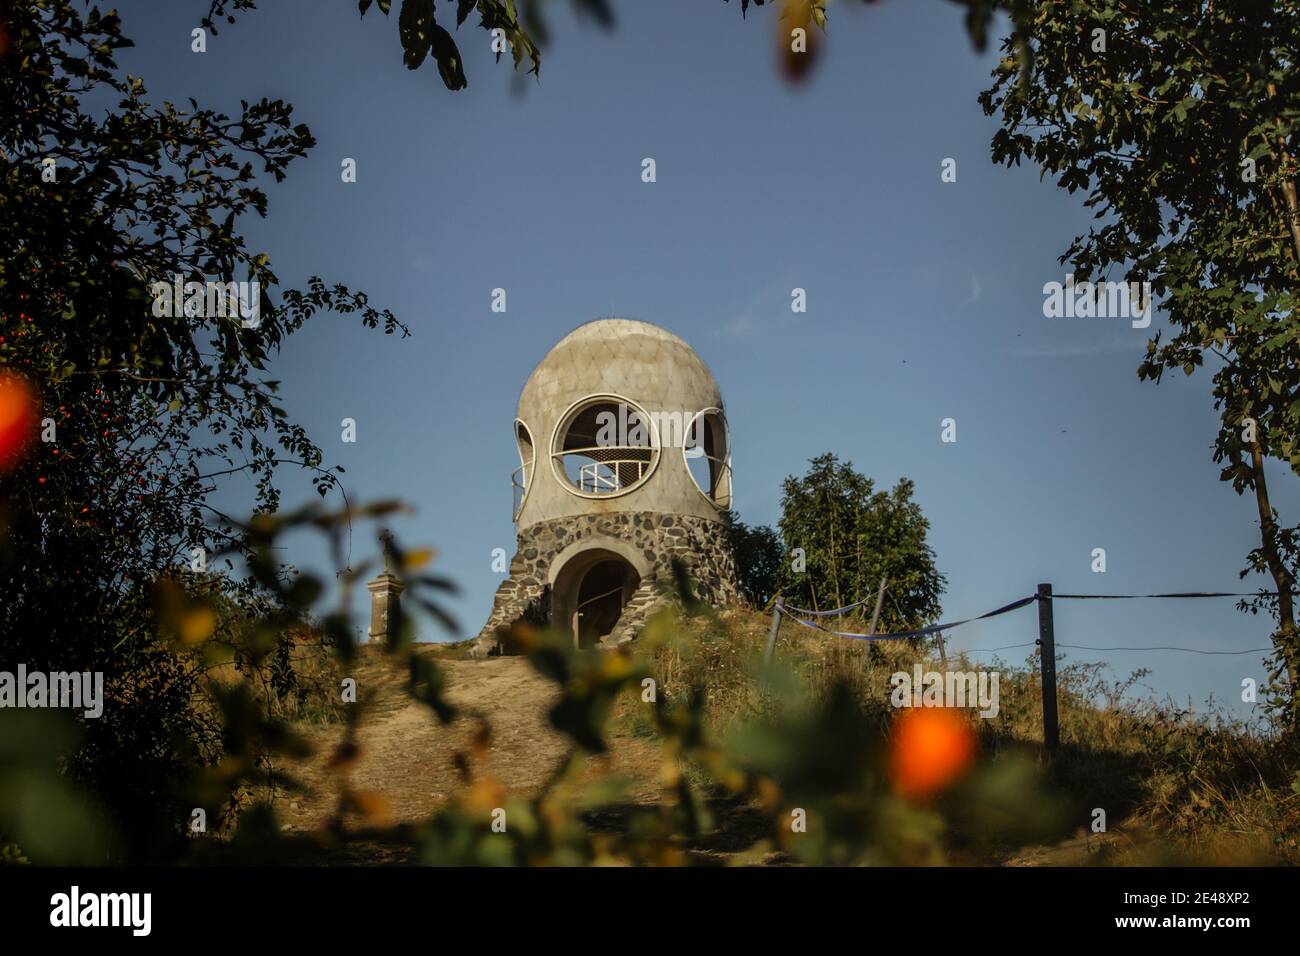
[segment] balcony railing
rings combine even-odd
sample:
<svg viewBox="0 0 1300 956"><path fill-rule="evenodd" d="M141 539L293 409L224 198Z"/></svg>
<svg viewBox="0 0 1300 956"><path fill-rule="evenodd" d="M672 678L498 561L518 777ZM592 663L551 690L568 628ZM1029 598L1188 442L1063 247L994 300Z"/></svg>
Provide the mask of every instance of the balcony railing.
<svg viewBox="0 0 1300 956"><path fill-rule="evenodd" d="M512 520L517 520L519 516L531 477L531 462L528 466L522 465L514 470L512 474L512 487L513 497Z"/></svg>
<svg viewBox="0 0 1300 956"><path fill-rule="evenodd" d="M592 494L617 491L638 482L644 475L648 462L637 460L615 460L608 462L590 462L579 467L578 489ZM624 477L634 475L629 481Z"/></svg>
<svg viewBox="0 0 1300 956"><path fill-rule="evenodd" d="M649 446L602 446L564 450L553 455L567 478L582 493L597 496L618 493L640 482L647 474L654 461L655 449ZM576 465L576 474L572 470Z"/></svg>
<svg viewBox="0 0 1300 956"><path fill-rule="evenodd" d="M700 446L686 449L685 455L688 469L697 487L718 507L725 510L730 508L732 499L731 478L731 468L730 461L705 454ZM700 481L701 476L698 471L707 470L708 482ZM693 465L692 462L706 462L709 464ZM711 482L711 487L704 487Z"/></svg>

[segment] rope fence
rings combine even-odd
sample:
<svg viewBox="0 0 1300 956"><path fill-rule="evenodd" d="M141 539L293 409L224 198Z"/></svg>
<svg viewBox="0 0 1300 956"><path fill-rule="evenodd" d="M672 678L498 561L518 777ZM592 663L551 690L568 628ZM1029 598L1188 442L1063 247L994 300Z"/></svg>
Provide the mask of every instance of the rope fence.
<svg viewBox="0 0 1300 956"><path fill-rule="evenodd" d="M793 620L807 627L840 637L867 641L905 639L925 636L954 628L973 621L991 618L1024 607L1037 600L1037 596L1031 595L978 616L944 624L937 624L913 630L883 634L864 634L829 630L797 616L798 609L786 608L792 615ZM835 612L821 612L822 616Z"/></svg>
<svg viewBox="0 0 1300 956"><path fill-rule="evenodd" d="M1060 741L1056 708L1056 659L1052 605L1055 600L1130 600L1153 599L1250 598L1278 597L1277 591L1237 592L1206 591L1133 594L1054 594L1050 584L1040 584L1037 593L1015 600L982 614L946 623L884 634L874 633L886 584L883 580L875 600L875 611L868 633L839 631L823 626L817 619L840 615L869 605L864 600L831 610L811 610L785 605L783 596L777 596L764 657L765 665L771 662L780 625L786 616L806 628L832 636L865 642L909 639L939 634L976 621L985 620L1015 611L1036 603L1039 609L1039 639L1034 641L983 649L970 649L962 652L976 654L1036 646L1041 649L1040 665L1042 669L1044 742L1049 751L1054 750ZM1096 651L1175 651L1217 656L1233 656L1271 652L1270 647L1233 650L1203 649L1169 645L1129 646L1103 646L1061 643L1062 648ZM940 654L947 660L941 639Z"/></svg>
<svg viewBox="0 0 1300 956"><path fill-rule="evenodd" d="M917 638L950 630L968 623L991 618L1019 609L1040 600L1040 596L1035 594L1011 602L984 614L947 623L931 625L921 628L884 634L849 632L833 630L808 619L840 615L859 608L868 608L868 601L859 601L840 608L818 611L799 608L781 603L779 613L806 627L834 636L857 640L872 641ZM1279 592L1214 592L1206 591L1135 594L1051 594L1053 600L1106 600L1276 597ZM1105 647L1061 643L1061 647L1105 651L1171 650L1205 654L1235 655L1268 651L1272 648L1258 648L1236 651L1205 650L1175 646ZM987 649L970 649L969 654L1032 646L1034 641Z"/></svg>

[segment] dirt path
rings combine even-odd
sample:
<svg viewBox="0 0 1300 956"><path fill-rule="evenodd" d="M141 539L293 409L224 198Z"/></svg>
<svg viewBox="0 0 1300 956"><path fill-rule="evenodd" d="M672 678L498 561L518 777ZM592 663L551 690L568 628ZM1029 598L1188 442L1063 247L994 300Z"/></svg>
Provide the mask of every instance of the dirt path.
<svg viewBox="0 0 1300 956"><path fill-rule="evenodd" d="M352 788L381 795L386 812L372 823L410 824L427 818L464 783L453 763L454 754L465 747L478 722L463 718L444 728L431 711L405 693L405 673L380 653L361 653L352 671L365 710L359 734L360 752L349 771ZM447 676L448 698L467 717L481 713L493 728L485 769L503 783L511 795L525 797L534 794L550 776L566 751L566 739L551 729L546 714L557 696L555 685L536 673L524 657L504 657L481 660L439 660ZM302 831L320 828L334 812L338 791L337 779L326 763L345 734L342 725L309 728L316 753L308 760L292 765L291 772L309 787L309 793L281 796L276 808L285 830ZM600 772L620 773L633 780L636 799L654 801L659 795L654 779L658 753L651 744L614 729L610 739L612 755L600 764Z"/></svg>
<svg viewBox="0 0 1300 956"><path fill-rule="evenodd" d="M416 824L434 814L465 782L453 762L454 754L466 748L482 714L491 723L492 735L484 767L514 797L532 797L553 773L567 749L565 738L550 728L547 713L557 697L556 685L537 674L524 657L509 657L474 660L438 659L447 677L448 697L460 710L463 718L444 728L429 709L406 694L404 672L380 652L363 648L352 670L365 711L359 733L359 752L348 771L353 790L378 795L374 806L381 811L364 820L354 813L347 818L347 826ZM301 727L314 744L315 755L288 768L308 789L306 793L280 794L275 805L283 829L291 834L320 830L333 815L340 790L337 775L327 764L345 735L342 725ZM661 755L653 740L633 735L625 723L615 720L608 727L609 756L588 765L586 777L616 774L630 780L633 803L654 803L662 798L658 777ZM1053 845L1022 847L999 859L963 861L969 863L1020 866L1079 865L1098 861L1098 851L1115 850L1116 834L1081 836ZM380 844L359 835L336 849L306 861L327 864L414 863L413 849ZM731 810L738 818L721 826L719 834L699 851L721 857L744 850L757 836L742 807Z"/></svg>

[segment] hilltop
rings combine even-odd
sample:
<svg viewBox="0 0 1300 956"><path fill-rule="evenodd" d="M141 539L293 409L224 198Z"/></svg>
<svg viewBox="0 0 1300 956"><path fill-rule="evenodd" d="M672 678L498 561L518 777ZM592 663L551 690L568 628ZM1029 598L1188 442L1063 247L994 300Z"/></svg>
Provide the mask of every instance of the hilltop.
<svg viewBox="0 0 1300 956"><path fill-rule="evenodd" d="M1300 863L1300 794L1292 787L1295 763L1266 735L1218 716L1200 717L1133 695L1131 681L1108 679L1099 666L1064 661L1059 669L1062 749L1053 761L1042 759L1038 667L1032 658L1022 664L984 663L1001 674L998 716L976 722L982 761L1030 753L1053 803L1051 839L985 842L975 833L954 832L948 862L1027 865L1160 863L1176 860L1216 863ZM532 798L541 792L568 752L568 741L547 722L560 690L523 656L468 660L464 645L423 645L417 652L436 659L445 672L449 700L462 710L460 719L445 727L405 692L403 674L379 648L363 647L349 675L355 678L364 715L346 760L336 756L348 733L336 706L305 713L296 725L314 744L315 755L290 769L308 786L306 793L276 795L277 816L286 836L318 832L329 824L338 806L339 783L346 778L355 797L344 815L345 834L325 862L414 862L418 825L482 779L491 780L496 798ZM772 707L754 681L753 662L765 642L769 618L758 612L732 610L687 620L652 651L658 692L678 699L697 686L705 688L708 728L721 738ZM815 697L837 681L849 683L863 708L888 715L891 673L946 666L909 642L857 644L786 625L775 658ZM627 693L613 707L607 728L608 754L586 762L581 780L622 779L622 804L645 807L664 801L670 781L646 706ZM742 805L717 800L713 832L683 844L688 853L724 863L764 835ZM620 810L589 812L585 819L592 830L620 826ZM1107 813L1107 832L1095 833L1089 825L1098 806ZM770 846L756 860L779 861L786 857ZM976 669L972 662L949 658L947 668ZM466 773L466 753L477 752L473 777Z"/></svg>

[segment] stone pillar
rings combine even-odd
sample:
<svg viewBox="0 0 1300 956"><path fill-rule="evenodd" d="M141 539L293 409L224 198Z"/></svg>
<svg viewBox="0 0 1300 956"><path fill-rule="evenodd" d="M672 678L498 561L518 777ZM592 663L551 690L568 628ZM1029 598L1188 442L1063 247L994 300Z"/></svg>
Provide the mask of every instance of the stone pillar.
<svg viewBox="0 0 1300 956"><path fill-rule="evenodd" d="M369 637L372 642L383 642L392 640L397 635L389 633L390 622L395 622L398 615L399 599L405 585L395 576L386 570L366 585L371 595L372 607Z"/></svg>

